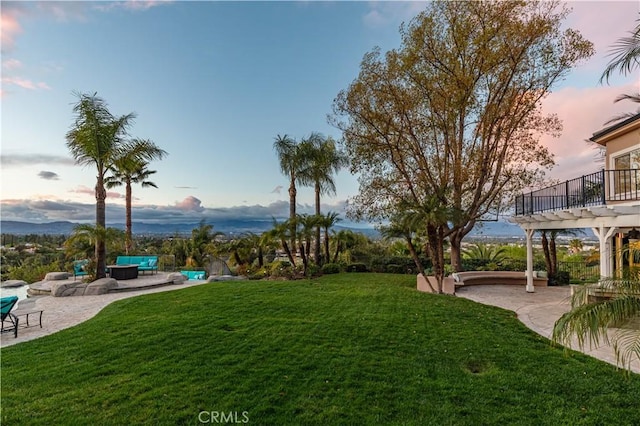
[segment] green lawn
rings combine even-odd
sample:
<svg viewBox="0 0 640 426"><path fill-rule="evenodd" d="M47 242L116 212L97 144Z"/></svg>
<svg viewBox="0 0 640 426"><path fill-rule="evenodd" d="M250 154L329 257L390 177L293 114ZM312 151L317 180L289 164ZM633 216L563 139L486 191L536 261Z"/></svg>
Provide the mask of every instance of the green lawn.
<svg viewBox="0 0 640 426"><path fill-rule="evenodd" d="M199 419L215 424L213 416L220 420L276 425L315 424L401 424L405 425L554 424L640 424L640 375L627 376L610 365L575 352L569 357L520 323L512 312L453 297L420 293L415 290L415 277L378 274L339 274L311 281L258 281L214 283L171 292L151 294L115 302L90 321L50 336L1 350L1 424L70 424L199 424Z"/></svg>

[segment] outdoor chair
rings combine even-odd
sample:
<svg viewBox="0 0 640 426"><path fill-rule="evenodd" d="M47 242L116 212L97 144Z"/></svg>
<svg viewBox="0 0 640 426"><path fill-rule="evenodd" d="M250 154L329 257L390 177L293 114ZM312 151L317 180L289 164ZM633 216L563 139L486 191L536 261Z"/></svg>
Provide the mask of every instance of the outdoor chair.
<svg viewBox="0 0 640 426"><path fill-rule="evenodd" d="M17 316L10 312L18 302L18 296L12 296L8 297L4 297L0 299L1 325L1 333L13 331L14 333L14 337L17 338L18 330L18 324L19 320ZM6 318L12 325L5 328L5 322Z"/></svg>

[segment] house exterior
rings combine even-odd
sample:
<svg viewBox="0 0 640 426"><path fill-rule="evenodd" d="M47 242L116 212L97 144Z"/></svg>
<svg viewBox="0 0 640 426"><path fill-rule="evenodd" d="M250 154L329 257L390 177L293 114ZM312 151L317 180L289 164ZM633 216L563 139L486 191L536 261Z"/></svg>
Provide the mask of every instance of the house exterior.
<svg viewBox="0 0 640 426"><path fill-rule="evenodd" d="M623 266L624 258L618 249L631 242L636 244L640 237L640 113L597 132L588 140L603 146L606 151L604 168L602 170L535 191L519 195L516 199L515 215L509 220L519 225L525 232L527 244L527 292L534 292L532 237L535 231L540 230L583 228L591 228L599 240L600 260L600 276L605 277L614 276Z"/></svg>

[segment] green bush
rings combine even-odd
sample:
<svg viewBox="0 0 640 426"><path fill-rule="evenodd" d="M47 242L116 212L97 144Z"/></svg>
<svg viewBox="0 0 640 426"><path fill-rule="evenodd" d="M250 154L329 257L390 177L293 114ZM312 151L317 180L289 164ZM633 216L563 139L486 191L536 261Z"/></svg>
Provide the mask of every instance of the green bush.
<svg viewBox="0 0 640 426"><path fill-rule="evenodd" d="M295 275L295 271L293 267L290 262L286 261L274 261L270 266L270 276L276 278L290 278Z"/></svg>
<svg viewBox="0 0 640 426"><path fill-rule="evenodd" d="M367 268L365 264L363 263L352 263L347 266L347 272L367 272Z"/></svg>
<svg viewBox="0 0 640 426"><path fill-rule="evenodd" d="M549 278L549 280L548 284L552 286L557 285L568 285L570 282L570 273L567 271L557 271L555 275L555 276Z"/></svg>
<svg viewBox="0 0 640 426"><path fill-rule="evenodd" d="M336 274L341 272L341 268L339 264L335 263L327 263L322 266L321 271L324 274Z"/></svg>
<svg viewBox="0 0 640 426"><path fill-rule="evenodd" d="M404 274L407 272L407 268L403 265L393 264L388 264L387 266L386 264L385 272L389 273L398 274Z"/></svg>

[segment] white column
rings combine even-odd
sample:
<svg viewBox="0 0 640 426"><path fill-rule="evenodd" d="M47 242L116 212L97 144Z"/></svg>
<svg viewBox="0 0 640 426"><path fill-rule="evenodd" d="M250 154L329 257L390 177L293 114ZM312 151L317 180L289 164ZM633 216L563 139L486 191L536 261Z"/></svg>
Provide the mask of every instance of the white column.
<svg viewBox="0 0 640 426"><path fill-rule="evenodd" d="M616 231L616 227L605 227L602 223L598 228L594 227L592 230L599 240L600 264L600 272L601 278L611 277L612 275L611 260L612 256L610 239Z"/></svg>
<svg viewBox="0 0 640 426"><path fill-rule="evenodd" d="M535 291L533 281L533 248L532 239L534 231L533 229L525 229L526 238L527 258L527 266L526 277L527 279L526 290L528 293L532 293Z"/></svg>

